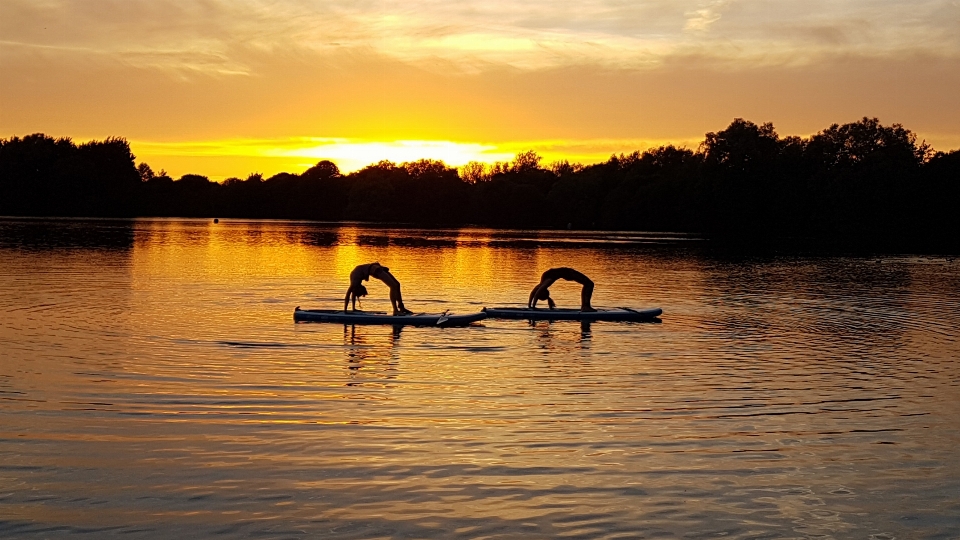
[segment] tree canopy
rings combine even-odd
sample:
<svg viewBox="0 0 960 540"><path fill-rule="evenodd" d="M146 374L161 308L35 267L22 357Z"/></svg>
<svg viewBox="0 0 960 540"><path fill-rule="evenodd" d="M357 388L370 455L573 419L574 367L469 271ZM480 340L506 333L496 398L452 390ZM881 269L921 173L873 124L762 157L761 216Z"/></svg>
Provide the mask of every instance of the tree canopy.
<svg viewBox="0 0 960 540"><path fill-rule="evenodd" d="M326 159L299 174L281 173L265 179L257 173L216 183L201 175L187 174L175 180L143 163L137 164L127 141L118 137L76 145L71 140L39 134L0 140L0 214L63 216L156 216L278 218L402 223L421 226L454 226L473 225L516 228L575 228L686 231L735 240L806 239L847 244L958 249L960 238L960 152L937 153L900 124L884 126L875 118L831 126L807 138L779 136L772 124L756 124L738 117L724 130L708 133L697 150L668 146L612 156L603 163L584 165L563 161L547 164L533 151L519 153L513 161L488 164L473 162L457 170L439 161L423 160L398 164L384 160L347 175Z"/></svg>

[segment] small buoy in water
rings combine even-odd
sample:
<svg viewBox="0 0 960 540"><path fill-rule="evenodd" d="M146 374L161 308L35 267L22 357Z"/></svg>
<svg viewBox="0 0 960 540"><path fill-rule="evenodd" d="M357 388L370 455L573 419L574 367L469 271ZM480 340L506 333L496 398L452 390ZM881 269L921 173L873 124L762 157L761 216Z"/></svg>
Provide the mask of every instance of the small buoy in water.
<svg viewBox="0 0 960 540"><path fill-rule="evenodd" d="M219 223L219 219L217 218L216 218L212 221L216 224Z"/></svg>

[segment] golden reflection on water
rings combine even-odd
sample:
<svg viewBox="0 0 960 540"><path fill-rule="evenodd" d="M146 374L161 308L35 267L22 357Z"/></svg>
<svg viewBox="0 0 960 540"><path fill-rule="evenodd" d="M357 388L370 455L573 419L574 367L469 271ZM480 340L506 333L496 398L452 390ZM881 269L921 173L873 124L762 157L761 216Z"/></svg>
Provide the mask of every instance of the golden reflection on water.
<svg viewBox="0 0 960 540"><path fill-rule="evenodd" d="M275 222L177 221L19 223L0 219L0 537L38 537L54 530L92 537L116 534L148 538L187 536L461 537L816 536L957 536L960 481L957 316L960 306L960 266L944 258L717 257L677 239L642 235L473 230L429 231ZM293 307L339 307L353 266L376 260L390 267L401 282L407 304L417 311L475 311L488 304L523 303L543 269L564 265L581 269L597 282L595 305L665 308L661 324L591 324L487 320L465 329L293 324ZM364 309L388 309L387 287L373 283ZM579 304L578 287L560 282L553 292L560 305Z"/></svg>
<svg viewBox="0 0 960 540"><path fill-rule="evenodd" d="M596 294L598 299L614 302L625 293L615 287L636 288L650 282L644 276L653 274L657 269L637 265L636 260L623 267L617 259L598 259L593 250L567 250L560 258L540 248L506 249L491 246L490 231L465 232L451 231L421 246L390 243L384 231L345 227L329 230L322 245L313 245L294 225L262 223L151 221L138 226L131 267L137 280L150 290L150 280L184 276L202 283L261 286L265 280L295 279L302 292L316 291L328 308L340 305L332 300L345 292L350 271L357 265L377 261L388 266L401 282L405 297L444 302L454 299L481 306L487 299L511 303L525 303L528 290L538 281L540 272L552 266L567 265L580 268L601 280ZM554 286L554 295L570 306L579 304L579 286L561 282ZM385 306L386 287L373 280L370 297L362 301ZM437 236L435 231L403 231L410 240L423 240L421 233ZM656 303L658 297L636 299ZM510 288L510 296L501 295L505 288Z"/></svg>

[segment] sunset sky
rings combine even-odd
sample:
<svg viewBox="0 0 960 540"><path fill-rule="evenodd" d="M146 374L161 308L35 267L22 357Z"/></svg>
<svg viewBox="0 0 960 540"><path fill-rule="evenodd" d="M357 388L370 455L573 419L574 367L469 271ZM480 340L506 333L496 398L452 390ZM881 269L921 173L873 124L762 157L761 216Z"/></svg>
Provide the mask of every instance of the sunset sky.
<svg viewBox="0 0 960 540"><path fill-rule="evenodd" d="M960 0L864 0L852 2L805 0L634 1L362 0L1 0L0 5L0 138L39 132L82 140L118 135L129 139L139 160L177 176L191 171L216 179L253 173L299 172L328 157L348 171L382 159L399 162L428 157L459 166L470 160L495 161L531 148L550 160L597 162L613 154L669 143L696 147L705 132L723 129L735 116L774 124L781 135L808 135L831 125L876 115L884 124L901 123L942 151L960 146Z"/></svg>

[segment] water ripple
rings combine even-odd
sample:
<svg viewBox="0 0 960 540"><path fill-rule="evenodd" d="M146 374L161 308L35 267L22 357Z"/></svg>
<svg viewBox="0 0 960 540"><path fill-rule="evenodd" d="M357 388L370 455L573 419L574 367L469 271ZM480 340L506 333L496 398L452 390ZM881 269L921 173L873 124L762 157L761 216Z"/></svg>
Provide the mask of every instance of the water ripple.
<svg viewBox="0 0 960 540"><path fill-rule="evenodd" d="M835 258L781 256L729 260L697 249L695 240L657 235L476 230L416 231L335 227L304 223L153 220L33 224L0 219L0 481L0 536L12 538L82 537L471 538L803 537L944 538L960 536L960 365L960 261L933 257ZM661 324L592 324L487 320L480 326L458 329L293 325L292 308L342 304L345 275L353 265L374 260L388 264L402 282L405 302L416 309L467 312L484 305L522 303L543 268L573 265L596 280L595 304L665 308ZM560 305L577 305L579 289L561 282L550 289ZM387 310L387 289L372 282L365 308Z"/></svg>

